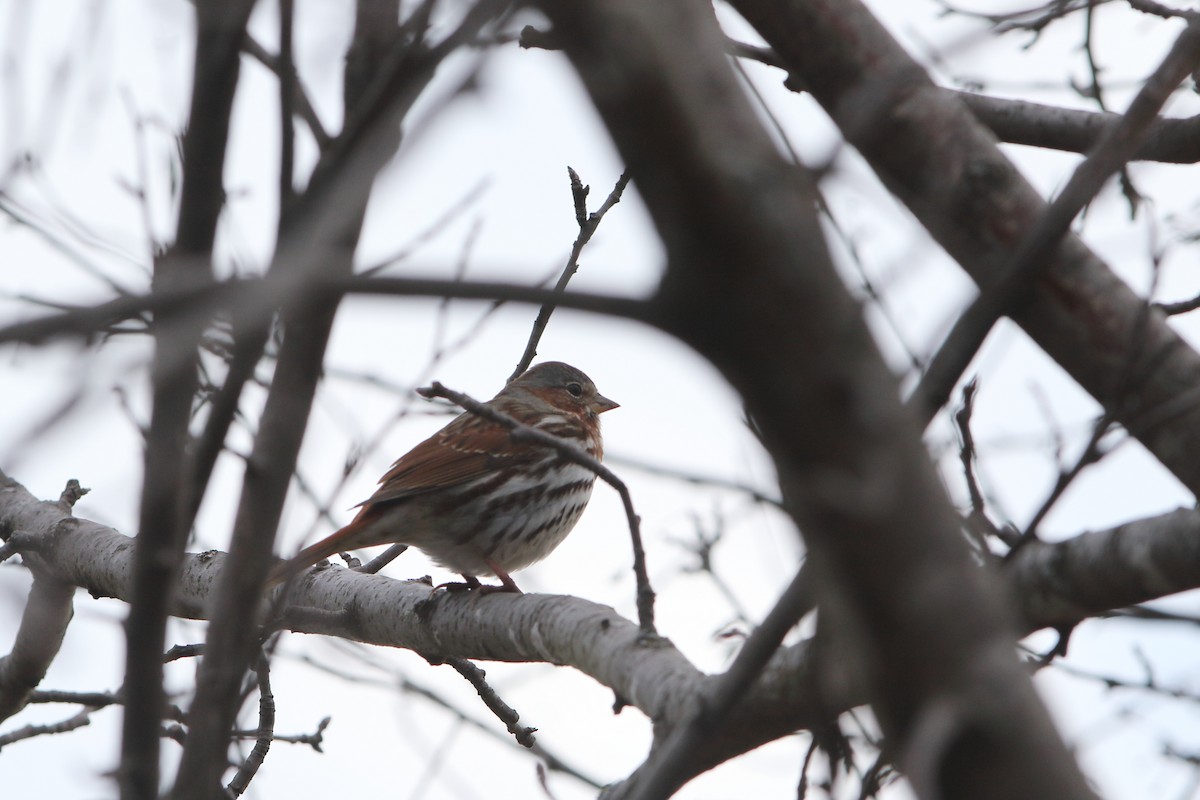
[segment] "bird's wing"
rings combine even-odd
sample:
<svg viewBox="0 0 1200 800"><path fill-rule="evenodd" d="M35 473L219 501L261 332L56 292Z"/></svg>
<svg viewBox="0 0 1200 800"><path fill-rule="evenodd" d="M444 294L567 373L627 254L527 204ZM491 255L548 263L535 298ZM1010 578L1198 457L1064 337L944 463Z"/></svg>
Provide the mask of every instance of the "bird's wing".
<svg viewBox="0 0 1200 800"><path fill-rule="evenodd" d="M465 413L397 460L381 479L379 489L361 505L368 506L467 483L502 468L533 463L547 457L547 450L542 446L514 441L506 428L483 418Z"/></svg>

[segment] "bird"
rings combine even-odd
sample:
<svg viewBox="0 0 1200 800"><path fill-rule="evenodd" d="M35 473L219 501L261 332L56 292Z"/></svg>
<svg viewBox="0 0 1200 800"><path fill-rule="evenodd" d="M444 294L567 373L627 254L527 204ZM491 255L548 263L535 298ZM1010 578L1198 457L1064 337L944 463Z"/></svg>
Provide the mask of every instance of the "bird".
<svg viewBox="0 0 1200 800"><path fill-rule="evenodd" d="M510 574L543 559L562 542L579 520L591 496L596 473L565 458L557 451L542 444L515 440L505 425L467 411L396 460L349 524L274 567L268 578L268 587L281 584L340 551L384 544L406 544L420 549L436 563L464 576L466 588L521 593ZM620 406L600 393L591 379L579 369L561 362L544 362L532 367L510 382L485 405L525 425L571 442L598 461L603 457L599 415ZM498 577L501 586L480 584L479 577Z"/></svg>

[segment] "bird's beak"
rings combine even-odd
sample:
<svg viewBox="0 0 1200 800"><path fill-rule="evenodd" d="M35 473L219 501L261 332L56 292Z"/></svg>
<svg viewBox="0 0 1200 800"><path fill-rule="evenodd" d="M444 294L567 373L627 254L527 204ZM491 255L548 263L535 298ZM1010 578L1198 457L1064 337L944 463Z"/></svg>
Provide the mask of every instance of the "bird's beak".
<svg viewBox="0 0 1200 800"><path fill-rule="evenodd" d="M592 410L597 414L620 407L619 404L597 393L592 401L589 405Z"/></svg>

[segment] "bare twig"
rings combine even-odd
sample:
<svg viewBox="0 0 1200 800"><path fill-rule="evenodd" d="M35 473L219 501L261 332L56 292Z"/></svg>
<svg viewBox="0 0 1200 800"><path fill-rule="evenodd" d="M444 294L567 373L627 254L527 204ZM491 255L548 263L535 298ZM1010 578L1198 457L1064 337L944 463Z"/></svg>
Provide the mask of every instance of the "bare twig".
<svg viewBox="0 0 1200 800"><path fill-rule="evenodd" d="M170 663L177 660L185 658L193 658L203 656L205 652L205 645L202 643L196 643L185 645L174 645L163 655L163 663Z"/></svg>
<svg viewBox="0 0 1200 800"><path fill-rule="evenodd" d="M960 445L959 454L972 507L965 520L965 528L976 548L976 552L982 557L990 553L985 536L990 535L1007 541L1006 533L993 524L986 512L986 504L976 476L974 466L976 458L975 444L970 425L974 409L974 401L978 385L976 380L972 379L962 389L963 404L955 414L955 421L960 437Z"/></svg>
<svg viewBox="0 0 1200 800"><path fill-rule="evenodd" d="M1112 427L1113 421L1111 415L1106 414L1096 421L1087 445L1070 469L1061 470L1049 495L1033 516L1019 539L1011 544L1011 548L1005 556L1006 560L1012 558L1020 548L1037 539L1037 530L1038 526L1080 473L1089 466L1098 462L1109 451L1102 446L1102 440Z"/></svg>
<svg viewBox="0 0 1200 800"><path fill-rule="evenodd" d="M1177 315L1190 312L1200 308L1200 295L1186 300L1170 303L1156 302L1151 306L1169 316Z"/></svg>
<svg viewBox="0 0 1200 800"><path fill-rule="evenodd" d="M1129 7L1140 12L1166 19L1181 18L1191 22L1200 20L1200 12L1193 10L1172 8L1153 0L1126 0Z"/></svg>
<svg viewBox="0 0 1200 800"><path fill-rule="evenodd" d="M85 707L71 717L58 723L43 725L28 725L9 732L0 736L0 749L15 742L40 736L67 732L90 724L90 715L94 709Z"/></svg>
<svg viewBox="0 0 1200 800"><path fill-rule="evenodd" d="M111 692L79 692L55 690L40 690L33 692L29 700L30 704L48 704L53 703L76 704L88 706L94 709L102 708L123 702L119 694Z"/></svg>
<svg viewBox="0 0 1200 800"><path fill-rule="evenodd" d="M389 689L394 688L421 697L450 714L458 721L506 745L526 750L514 738L498 731L494 725L487 725L466 713L436 691L415 682L405 675L398 673L393 665L369 658L367 654L370 649L359 646L356 653L358 659L373 668L384 672L387 677L381 680L348 673L331 665L319 662L308 656L301 657L303 662L343 680L361 684L366 683ZM571 777L597 790L603 788L603 783L592 776L587 775L565 761L556 754L547 750L538 742L529 749L543 761L548 769Z"/></svg>
<svg viewBox="0 0 1200 800"><path fill-rule="evenodd" d="M280 76L281 85L290 82L292 86L292 102L322 151L328 147L333 138L324 128L295 72L294 64L289 63L285 64L280 53L279 57L271 54L251 36L247 35L243 42L242 50Z"/></svg>
<svg viewBox="0 0 1200 800"><path fill-rule="evenodd" d="M270 665L265 653L261 653L253 668L256 674L259 696L259 724L256 734L256 742L250 753L226 788L227 792L234 797L241 796L246 790L264 761L274 738L275 710L275 701L270 682Z"/></svg>
<svg viewBox="0 0 1200 800"><path fill-rule="evenodd" d="M409 546L404 544L393 544L380 554L365 564L357 568L357 571L369 574L375 574L392 561L407 550Z"/></svg>
<svg viewBox="0 0 1200 800"><path fill-rule="evenodd" d="M977 379L972 379L962 388L962 405L955 415L955 422L960 435L960 446L959 453L971 503L972 514L985 514L985 503L976 479L974 470L975 448L973 436L970 427L970 421L973 413L974 399L978 386Z"/></svg>
<svg viewBox="0 0 1200 800"><path fill-rule="evenodd" d="M520 423L511 417L465 395L450 389L435 381L430 387L418 389L418 393L427 398L439 397L450 400L468 411L497 423L508 429L513 440L531 442L553 449L565 459L589 469L616 490L622 499L631 534L637 590L637 604L640 627L643 635L657 636L654 621L654 592L649 583L640 531L640 519L634 509L630 493L624 482L605 466L573 443Z"/></svg>
<svg viewBox="0 0 1200 800"><path fill-rule="evenodd" d="M521 746L532 749L536 743L534 735L538 728L518 724L520 717L518 712L502 700L498 694L486 681L486 672L467 659L454 657L444 661L471 684L487 707L499 720L505 724L507 729Z"/></svg>
<svg viewBox="0 0 1200 800"><path fill-rule="evenodd" d="M578 269L578 259L584 247L590 240L607 212L618 203L629 180L628 171L622 174L600 208L588 215L586 208L586 200L590 187L584 186L573 168L568 167L576 218L580 231L572 247L567 263L554 288L555 295L562 296L570 280ZM527 369L536 355L538 345L557 303L552 301L543 304L536 318L528 342L522 355L508 381L514 380Z"/></svg>
<svg viewBox="0 0 1200 800"><path fill-rule="evenodd" d="M322 748L324 731L331 722L331 717L326 716L320 721L315 732L308 734L273 734L272 742L280 742L292 744L298 744L310 746L313 750L319 753L324 752ZM259 738L259 731L246 731L234 730L233 735L238 738Z"/></svg>

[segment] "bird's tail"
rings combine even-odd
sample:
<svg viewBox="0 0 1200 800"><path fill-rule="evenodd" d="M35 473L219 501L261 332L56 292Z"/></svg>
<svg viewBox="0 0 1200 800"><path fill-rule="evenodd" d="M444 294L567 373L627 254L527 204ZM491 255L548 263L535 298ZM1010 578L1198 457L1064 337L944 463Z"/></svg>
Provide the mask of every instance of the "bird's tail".
<svg viewBox="0 0 1200 800"><path fill-rule="evenodd" d="M294 556L275 565L269 573L266 586L269 589L286 582L310 567L353 546L348 540L357 530L352 523L310 546L306 547Z"/></svg>

